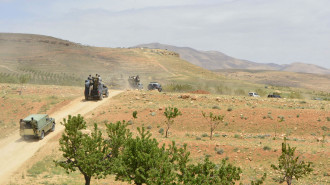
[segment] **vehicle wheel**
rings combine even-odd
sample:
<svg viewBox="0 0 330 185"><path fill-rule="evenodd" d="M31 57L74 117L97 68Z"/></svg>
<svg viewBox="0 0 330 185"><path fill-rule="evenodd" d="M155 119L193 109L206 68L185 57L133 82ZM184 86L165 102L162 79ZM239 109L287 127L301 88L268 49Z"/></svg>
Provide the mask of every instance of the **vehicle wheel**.
<svg viewBox="0 0 330 185"><path fill-rule="evenodd" d="M89 97L85 96L85 100L88 100L88 98Z"/></svg>
<svg viewBox="0 0 330 185"><path fill-rule="evenodd" d="M109 92L107 90L105 97L108 97L109 96Z"/></svg>
<svg viewBox="0 0 330 185"><path fill-rule="evenodd" d="M103 94L100 94L99 100L102 100L103 98Z"/></svg>
<svg viewBox="0 0 330 185"><path fill-rule="evenodd" d="M41 136L39 138L41 141L43 139L45 134L43 130L41 133Z"/></svg>
<svg viewBox="0 0 330 185"><path fill-rule="evenodd" d="M51 130L53 133L55 130L55 123L53 123Z"/></svg>
<svg viewBox="0 0 330 185"><path fill-rule="evenodd" d="M163 90L161 88L157 90L160 92Z"/></svg>
<svg viewBox="0 0 330 185"><path fill-rule="evenodd" d="M24 140L28 140L28 136L24 135L23 138Z"/></svg>

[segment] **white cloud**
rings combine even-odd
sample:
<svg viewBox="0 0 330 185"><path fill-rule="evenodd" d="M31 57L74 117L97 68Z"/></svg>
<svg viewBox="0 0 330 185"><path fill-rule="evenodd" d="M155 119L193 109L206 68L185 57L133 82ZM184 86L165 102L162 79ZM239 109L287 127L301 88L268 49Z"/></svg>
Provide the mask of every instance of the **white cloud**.
<svg viewBox="0 0 330 185"><path fill-rule="evenodd" d="M90 45L115 47L122 46L126 47L149 42L158 42L182 46L188 46L203 50L217 50L239 58L260 62L290 63L298 61L312 63L330 68L330 45L330 8L330 2L326 0L313 1L309 0L272 0L267 1L261 0L229 0L225 1L211 0L170 0L166 1L156 0L133 0L111 1L106 0L86 1L69 1L59 0L57 1L48 1L40 4L31 2L24 9L26 15L34 15L29 19L15 19L8 21L0 31L13 32L25 32L49 35ZM33 0L37 3L42 0Z"/></svg>

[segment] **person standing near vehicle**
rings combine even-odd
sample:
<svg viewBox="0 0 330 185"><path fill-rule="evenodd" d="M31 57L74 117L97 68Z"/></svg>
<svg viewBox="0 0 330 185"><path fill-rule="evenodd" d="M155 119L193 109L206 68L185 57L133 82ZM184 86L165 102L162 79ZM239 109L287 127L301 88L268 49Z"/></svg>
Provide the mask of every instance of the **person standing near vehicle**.
<svg viewBox="0 0 330 185"><path fill-rule="evenodd" d="M31 121L31 125L33 129L34 133L36 133L38 128L37 123L36 119L35 121L33 117L32 116Z"/></svg>

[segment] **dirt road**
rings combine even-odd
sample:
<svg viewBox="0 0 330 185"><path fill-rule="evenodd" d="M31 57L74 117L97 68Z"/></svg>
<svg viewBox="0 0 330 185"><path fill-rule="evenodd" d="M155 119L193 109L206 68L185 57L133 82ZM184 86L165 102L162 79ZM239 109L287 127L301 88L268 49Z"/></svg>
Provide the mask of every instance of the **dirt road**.
<svg viewBox="0 0 330 185"><path fill-rule="evenodd" d="M56 127L55 132L49 132L43 140L31 139L25 141L19 134L19 131L12 135L4 139L0 140L0 184L6 184L9 180L12 173L16 171L21 165L31 157L44 145L53 137L64 130L64 126L61 125L60 122L69 115L75 115L79 114L83 115L93 110L97 107L101 105L110 100L110 98L116 95L121 93L121 91L113 91L109 94L109 98L105 98L101 101L84 101L84 98L82 97L76 99L66 106L61 110L56 112L49 116L55 118L56 122Z"/></svg>

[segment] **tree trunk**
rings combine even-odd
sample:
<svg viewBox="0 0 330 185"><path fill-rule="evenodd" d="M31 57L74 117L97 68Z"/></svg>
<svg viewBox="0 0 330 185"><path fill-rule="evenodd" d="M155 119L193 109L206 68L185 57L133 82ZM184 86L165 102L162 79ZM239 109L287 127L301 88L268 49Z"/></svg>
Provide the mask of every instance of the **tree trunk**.
<svg viewBox="0 0 330 185"><path fill-rule="evenodd" d="M288 185L291 185L292 183L292 179L289 178L288 177L286 181Z"/></svg>
<svg viewBox="0 0 330 185"><path fill-rule="evenodd" d="M90 177L86 175L84 175L85 181L85 185L90 185L91 177Z"/></svg>
<svg viewBox="0 0 330 185"><path fill-rule="evenodd" d="M212 140L213 132L212 126L211 125L210 134L210 140Z"/></svg>
<svg viewBox="0 0 330 185"><path fill-rule="evenodd" d="M165 136L167 139L168 135L169 125L167 125L166 134Z"/></svg>

